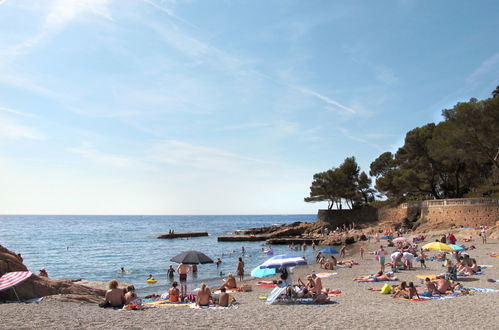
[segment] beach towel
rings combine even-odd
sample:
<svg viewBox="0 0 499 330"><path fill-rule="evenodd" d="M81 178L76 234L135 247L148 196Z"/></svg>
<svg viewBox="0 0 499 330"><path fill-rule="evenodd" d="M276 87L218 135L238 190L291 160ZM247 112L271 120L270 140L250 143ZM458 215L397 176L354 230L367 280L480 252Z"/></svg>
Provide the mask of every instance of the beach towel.
<svg viewBox="0 0 499 330"><path fill-rule="evenodd" d="M470 291L484 293L494 293L499 292L499 290L494 289L482 288L470 288Z"/></svg>
<svg viewBox="0 0 499 330"><path fill-rule="evenodd" d="M356 281L359 283L384 283L389 282L398 281L398 279L394 279L392 280L376 281Z"/></svg>
<svg viewBox="0 0 499 330"><path fill-rule="evenodd" d="M268 288L273 287L277 287L277 285L275 284L265 284L261 283L263 284L257 284L258 287L264 287Z"/></svg>
<svg viewBox="0 0 499 330"><path fill-rule="evenodd" d="M170 302L169 300L165 299L148 299L143 301L143 304L147 306L165 306L184 307L188 307L194 303L186 302Z"/></svg>
<svg viewBox="0 0 499 330"><path fill-rule="evenodd" d="M201 306L195 305L197 304L193 304L189 306L189 307L193 309L233 309L237 308L236 304L232 304L232 305L226 307L217 305Z"/></svg>
<svg viewBox="0 0 499 330"><path fill-rule="evenodd" d="M282 303L294 303L301 304L320 305L324 305L335 304L339 304L339 302L333 301L324 302L324 303L315 302L310 298L300 298L293 301L287 302L283 301Z"/></svg>
<svg viewBox="0 0 499 330"><path fill-rule="evenodd" d="M317 275L317 277L321 278L325 278L339 274L337 273L333 273L321 272L323 273L319 273L315 274Z"/></svg>
<svg viewBox="0 0 499 330"><path fill-rule="evenodd" d="M427 297L413 298L412 299L401 297L398 297L393 299L396 299L408 301L414 302L427 301L432 300L431 297Z"/></svg>
<svg viewBox="0 0 499 330"><path fill-rule="evenodd" d="M422 280L426 280L424 279L429 278L431 280L435 280L437 276L438 275L427 275L421 274L423 275L416 275L417 278Z"/></svg>
<svg viewBox="0 0 499 330"><path fill-rule="evenodd" d="M457 273L457 276L468 276L481 275L485 275L485 273L483 272L477 272L472 274L464 273L460 272L462 273Z"/></svg>

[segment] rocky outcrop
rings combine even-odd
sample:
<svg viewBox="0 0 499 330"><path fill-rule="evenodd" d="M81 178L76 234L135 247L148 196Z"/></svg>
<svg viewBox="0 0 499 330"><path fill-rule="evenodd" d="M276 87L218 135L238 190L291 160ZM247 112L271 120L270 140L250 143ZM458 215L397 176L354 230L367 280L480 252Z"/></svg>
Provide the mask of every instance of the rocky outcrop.
<svg viewBox="0 0 499 330"><path fill-rule="evenodd" d="M57 295L71 295L72 299L84 302L94 302L98 300L101 301L106 291L78 284L69 280L52 279L38 276L33 274L30 278L15 286L15 291L21 300L25 300L33 298ZM0 277L8 272L23 271L28 271L27 267L22 262L22 257L0 245ZM0 291L0 300L17 300L14 291L10 289Z"/></svg>

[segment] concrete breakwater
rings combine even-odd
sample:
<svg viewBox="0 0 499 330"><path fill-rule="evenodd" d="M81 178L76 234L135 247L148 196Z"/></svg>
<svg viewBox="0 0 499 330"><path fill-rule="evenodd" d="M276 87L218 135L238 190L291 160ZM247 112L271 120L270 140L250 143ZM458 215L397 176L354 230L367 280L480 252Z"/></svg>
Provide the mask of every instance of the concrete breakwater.
<svg viewBox="0 0 499 330"><path fill-rule="evenodd" d="M208 232L187 232L183 233L171 233L159 235L157 238L160 239L169 239L180 238L197 237L208 236Z"/></svg>

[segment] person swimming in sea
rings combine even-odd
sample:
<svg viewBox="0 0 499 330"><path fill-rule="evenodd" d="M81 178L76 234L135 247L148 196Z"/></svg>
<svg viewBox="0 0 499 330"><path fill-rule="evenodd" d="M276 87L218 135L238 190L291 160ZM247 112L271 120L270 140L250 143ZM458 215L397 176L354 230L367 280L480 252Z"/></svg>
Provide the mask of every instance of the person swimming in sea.
<svg viewBox="0 0 499 330"><path fill-rule="evenodd" d="M126 271L123 266L122 268L121 266L120 270L117 271L120 273L126 273Z"/></svg>

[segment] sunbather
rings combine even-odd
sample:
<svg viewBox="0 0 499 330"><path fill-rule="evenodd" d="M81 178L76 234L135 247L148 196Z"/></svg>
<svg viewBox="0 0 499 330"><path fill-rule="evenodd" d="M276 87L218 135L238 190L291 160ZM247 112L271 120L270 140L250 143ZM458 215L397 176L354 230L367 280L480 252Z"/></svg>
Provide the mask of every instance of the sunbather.
<svg viewBox="0 0 499 330"><path fill-rule="evenodd" d="M408 285L408 298L411 299L416 295L419 300L420 298L416 288L415 287L413 282L409 282Z"/></svg>
<svg viewBox="0 0 499 330"><path fill-rule="evenodd" d="M409 296L409 292L407 286L407 284L404 280L401 284L393 289L395 293L394 292L393 298L397 298L399 297L408 298Z"/></svg>
<svg viewBox="0 0 499 330"><path fill-rule="evenodd" d="M209 288L205 285L207 284L202 283L199 290L198 289L196 300L196 305L201 306L209 306L211 296L211 292Z"/></svg>
<svg viewBox="0 0 499 330"><path fill-rule="evenodd" d="M221 287L217 288L220 289L223 287L224 287L227 289L233 289L237 288L237 284L235 279L233 275L230 273L229 273L227 278L224 282Z"/></svg>
<svg viewBox="0 0 499 330"><path fill-rule="evenodd" d="M436 294L441 295L441 294L438 290L435 284L427 277L426 279L425 277L425 283L427 292L432 296Z"/></svg>
<svg viewBox="0 0 499 330"><path fill-rule="evenodd" d="M354 281L363 282L368 282L387 281L392 281L398 279L391 274L384 274L380 271L374 275L362 276L353 279Z"/></svg>

